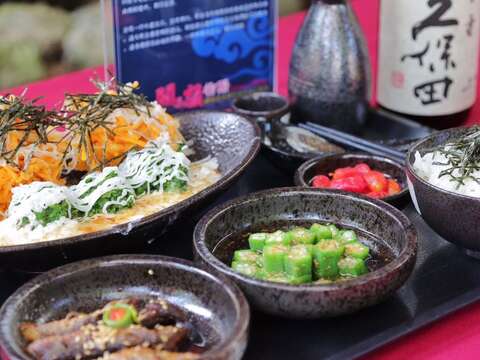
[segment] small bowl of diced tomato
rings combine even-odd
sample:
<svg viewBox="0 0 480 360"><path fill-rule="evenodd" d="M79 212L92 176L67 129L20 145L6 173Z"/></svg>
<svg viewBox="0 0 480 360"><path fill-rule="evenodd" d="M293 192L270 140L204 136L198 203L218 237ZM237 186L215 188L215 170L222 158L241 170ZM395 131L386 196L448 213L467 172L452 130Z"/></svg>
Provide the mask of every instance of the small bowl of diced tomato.
<svg viewBox="0 0 480 360"><path fill-rule="evenodd" d="M298 186L340 190L364 195L373 198L396 204L408 193L408 189L404 166L397 162L386 157L364 154L346 153L323 156L311 159L300 166L295 175L295 184Z"/></svg>

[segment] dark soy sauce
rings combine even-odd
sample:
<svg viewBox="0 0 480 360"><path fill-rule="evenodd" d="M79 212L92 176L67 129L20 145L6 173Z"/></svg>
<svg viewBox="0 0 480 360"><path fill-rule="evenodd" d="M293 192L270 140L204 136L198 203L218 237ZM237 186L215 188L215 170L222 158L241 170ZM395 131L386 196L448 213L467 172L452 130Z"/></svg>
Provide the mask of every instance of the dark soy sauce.
<svg viewBox="0 0 480 360"><path fill-rule="evenodd" d="M209 342L207 340L198 330L191 322L186 322L184 323L177 323L176 326L188 329L189 334L187 339L183 342L179 348L179 352L189 352L199 354L206 352L210 346Z"/></svg>
<svg viewBox="0 0 480 360"><path fill-rule="evenodd" d="M267 224L246 229L246 230L228 235L221 239L213 249L213 254L220 260L228 266L230 266L233 258L234 251L249 248L248 239L249 235L253 233L262 232L270 233L279 230L287 231L296 226L300 226L308 228L316 221L279 221L273 223ZM370 272L380 269L393 260L395 257L393 250L381 240L373 235L358 229L353 229L357 235L360 242L369 247L370 251L370 256L365 262ZM337 225L340 229L351 229L347 226Z"/></svg>

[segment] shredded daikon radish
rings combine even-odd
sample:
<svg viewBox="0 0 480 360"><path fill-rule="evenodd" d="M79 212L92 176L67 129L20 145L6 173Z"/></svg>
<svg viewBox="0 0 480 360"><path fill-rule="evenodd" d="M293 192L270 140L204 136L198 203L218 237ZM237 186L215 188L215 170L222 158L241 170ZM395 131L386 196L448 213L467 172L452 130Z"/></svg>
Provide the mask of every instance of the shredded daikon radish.
<svg viewBox="0 0 480 360"><path fill-rule="evenodd" d="M132 205L134 200L135 194L133 190L124 177L119 175L119 171L118 167L107 167L101 172L97 172L91 173L86 176L76 185L71 187L71 193L70 201L74 207L82 212L87 216L102 196L116 190L120 193L112 200L106 202L102 207L101 211L104 215L110 213L109 209L111 206L118 205L122 207L128 207Z"/></svg>
<svg viewBox="0 0 480 360"><path fill-rule="evenodd" d="M166 183L175 179L188 183L189 179L188 174L188 170L190 162L184 153L174 151L168 144L164 143L150 142L144 149L136 152L130 152L120 166L120 172L127 180L130 185L137 190L146 185L145 193L149 194L154 191L164 192Z"/></svg>
<svg viewBox="0 0 480 360"><path fill-rule="evenodd" d="M23 185L16 187L12 190L13 196L9 207L7 211L8 220L17 226L20 224L29 224L33 227L39 224L38 223L35 213L40 213L49 207L60 203L66 200L69 195L69 189L64 186L59 186L50 182L34 182L27 185Z"/></svg>

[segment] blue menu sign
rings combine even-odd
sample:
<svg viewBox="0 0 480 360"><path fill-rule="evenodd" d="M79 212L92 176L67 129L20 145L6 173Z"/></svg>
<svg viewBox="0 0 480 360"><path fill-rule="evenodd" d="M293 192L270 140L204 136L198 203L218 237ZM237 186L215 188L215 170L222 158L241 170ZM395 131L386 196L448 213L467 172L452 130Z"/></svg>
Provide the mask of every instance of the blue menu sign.
<svg viewBox="0 0 480 360"><path fill-rule="evenodd" d="M198 108L218 108L227 107L233 97L252 91L271 90L274 86L275 54L275 38L277 19L276 0L113 0L115 36L116 70L119 80L123 83L138 80L141 84L143 94L174 111Z"/></svg>

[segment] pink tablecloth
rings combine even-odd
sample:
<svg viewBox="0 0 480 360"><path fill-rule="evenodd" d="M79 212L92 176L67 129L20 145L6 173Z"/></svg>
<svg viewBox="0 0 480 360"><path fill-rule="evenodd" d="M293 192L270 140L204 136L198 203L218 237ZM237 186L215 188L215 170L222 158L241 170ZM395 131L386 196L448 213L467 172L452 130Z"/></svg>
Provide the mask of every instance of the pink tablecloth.
<svg viewBox="0 0 480 360"><path fill-rule="evenodd" d="M364 358L377 360L384 359L392 360L417 359L460 359L464 360L475 359L480 359L480 303L477 303L389 345ZM101 68L96 68L73 73L28 85L30 97L45 96L43 102L50 106L60 103L65 92L84 92L93 91L94 87L89 81L93 74L102 75ZM278 76L279 92L287 95L288 66L291 52L296 34L304 17L304 12L280 19ZM371 55L373 72L374 76L377 65L376 56L377 50L378 0L351 0L366 35ZM477 104L470 114L467 124L479 122L480 118L480 101ZM17 94L21 92L24 87L20 87L9 91Z"/></svg>

